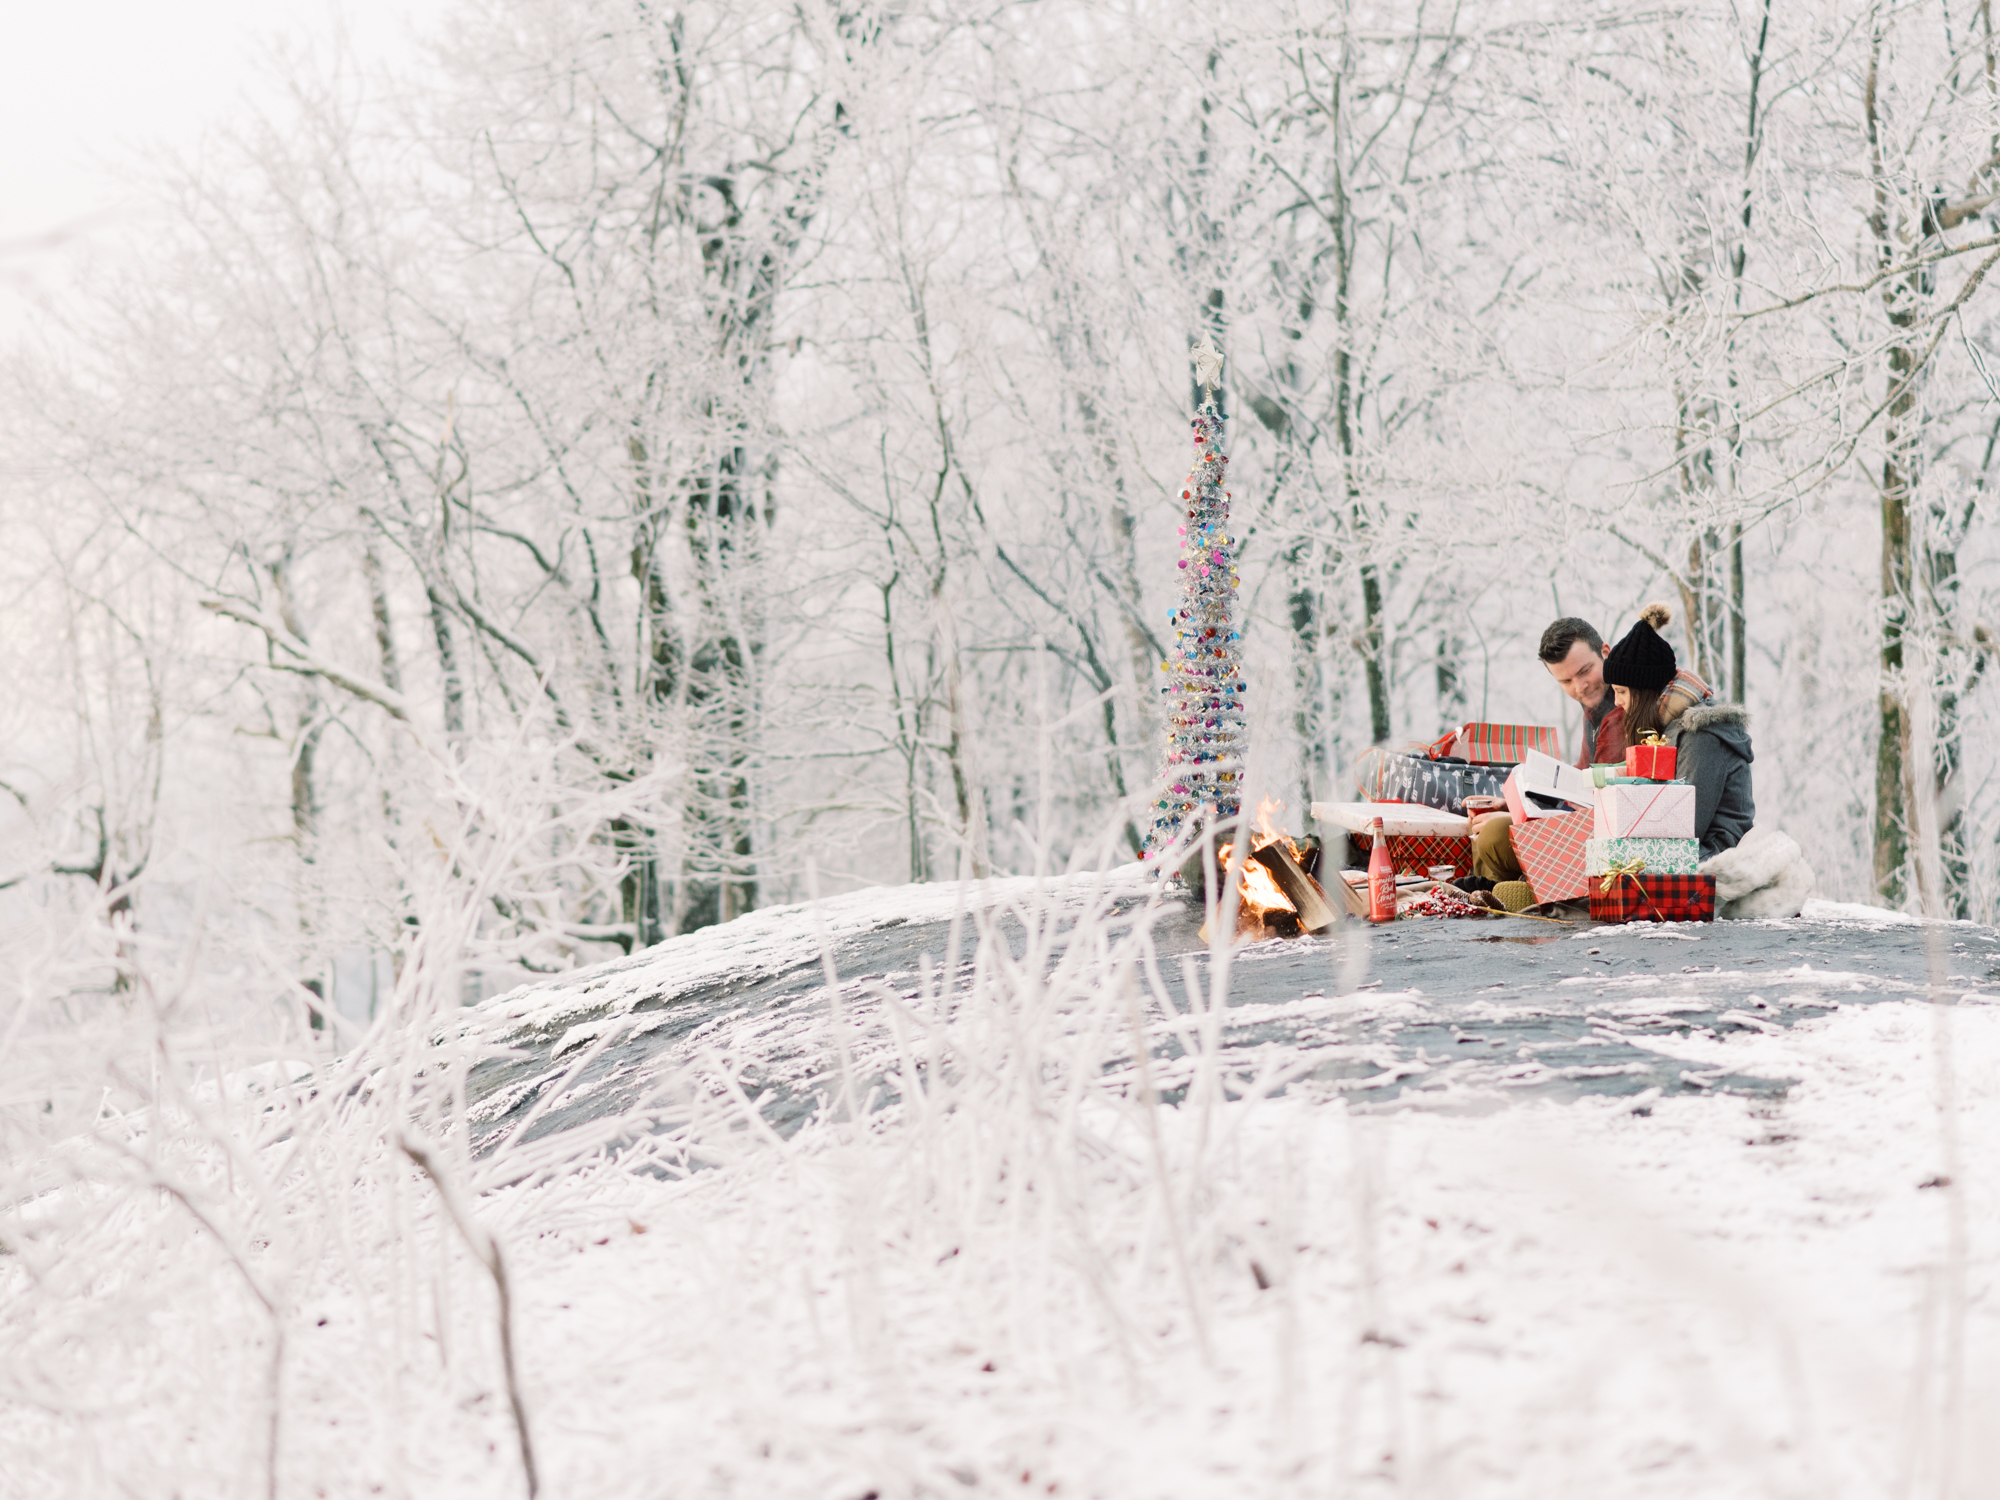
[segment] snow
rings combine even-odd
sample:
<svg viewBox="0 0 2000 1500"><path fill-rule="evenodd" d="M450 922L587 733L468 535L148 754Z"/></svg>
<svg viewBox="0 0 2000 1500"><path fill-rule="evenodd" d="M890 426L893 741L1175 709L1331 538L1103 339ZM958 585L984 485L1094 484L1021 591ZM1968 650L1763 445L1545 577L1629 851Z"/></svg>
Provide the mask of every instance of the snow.
<svg viewBox="0 0 2000 1500"><path fill-rule="evenodd" d="M817 901L761 908L727 923L678 936L626 958L511 990L480 1007L486 1021L517 1029L547 1030L573 1015L603 1011L620 1015L645 998L668 1000L723 981L766 977L819 963L832 944L847 936L882 930L886 925L965 918L1040 900L1054 900L1071 912L1104 897L1142 898L1152 891L1157 870L1136 862L1099 871L966 882L867 888Z"/></svg>
<svg viewBox="0 0 2000 1500"><path fill-rule="evenodd" d="M1084 929L1059 959L1014 965L980 932L965 988L826 1018L812 1036L826 1058L891 1027L910 1093L872 1115L829 1108L781 1140L720 1088L696 1089L674 1139L702 1153L698 1172L662 1177L585 1144L558 1170L455 1161L477 1222L504 1250L524 1406L544 1495L730 1495L828 1500L992 1493L1115 1497L1421 1493L1488 1497L1983 1494L2000 1472L2000 1445L1976 1415L2000 1396L1994 1276L2000 1248L2000 1007L1977 995L1935 1006L1876 976L1811 970L1834 1009L1787 1026L1740 1006L1741 1030L1658 1039L1693 1073L1796 1079L1781 1099L1719 1095L1528 1098L1486 1114L1351 1106L1335 1092L1273 1091L1303 1057L1285 1046L1223 1065L1201 1042L1214 1018L1153 1010L1132 933L1092 915L1124 879L989 888L968 906L1010 902L1029 926L1054 913ZM263 1493L274 1329L283 1328L278 1492L489 1497L523 1492L491 1280L374 1115L300 1098L297 1132L152 1138L141 1191L98 1177L0 1219L0 1496ZM488 1002L479 1018L540 1028L560 1052L585 1045L583 1011L658 993L819 960L819 934L952 916L958 892L911 889L846 897L676 939L643 958ZM1401 1006L1390 955L1375 961L1382 992L1305 995L1272 1010L1321 1019ZM1169 1080L1119 1049L1134 1030L1183 1039L1178 1107L1147 1102ZM1616 934L1739 1007L1741 973L1687 974L1667 929ZM266 1120L290 1068L226 1093L244 1121ZM1457 1014L1485 1021L1509 1007L1472 998ZM1852 917L1814 912L1785 931Z"/></svg>
<svg viewBox="0 0 2000 1500"><path fill-rule="evenodd" d="M1806 902L1801 915L1810 920L1824 922L1847 920L1891 924L1916 924L1920 919L1902 912L1860 903L1838 902L1814 898Z"/></svg>
<svg viewBox="0 0 2000 1500"><path fill-rule="evenodd" d="M1090 1207L1093 1228L1063 1250L1101 1253L1115 1313L1093 1297L1087 1267L1005 1235L981 1247L955 1242L947 1214L903 1200L882 1141L850 1140L731 1181L634 1192L606 1206L601 1246L586 1233L544 1248L538 1305L561 1366L541 1374L551 1426L572 1429L577 1493L639 1493L651 1473L680 1472L692 1491L774 1494L953 1493L956 1475L1009 1491L1112 1496L1319 1492L1343 1473L1349 1481L1492 1495L1880 1495L1906 1467L1937 1464L1939 1435L1911 1428L1906 1403L1936 1371L1914 1357L1945 1329L1947 1206L1954 1190L1981 1231L1969 1257L1968 1412L1996 1398L1991 1288L2000 1019L1988 1008L1958 1018L1964 1188L1922 1190L1940 1166L1930 1018L1922 1007L1889 1002L1728 1045L1728 1065L1790 1071L1806 1080L1776 1109L1725 1098L1662 1104L1649 1116L1579 1104L1477 1121L1413 1114L1361 1119L1327 1107L1276 1105L1223 1111L1224 1160L1211 1165L1210 1248L1196 1297L1215 1347L1202 1358L1186 1300L1147 1253L1137 1207L1109 1190ZM1964 1429L1966 1474L1996 1472L1990 1436ZM622 1391L643 1424L607 1420ZM1258 1291L1252 1259L1276 1285Z"/></svg>

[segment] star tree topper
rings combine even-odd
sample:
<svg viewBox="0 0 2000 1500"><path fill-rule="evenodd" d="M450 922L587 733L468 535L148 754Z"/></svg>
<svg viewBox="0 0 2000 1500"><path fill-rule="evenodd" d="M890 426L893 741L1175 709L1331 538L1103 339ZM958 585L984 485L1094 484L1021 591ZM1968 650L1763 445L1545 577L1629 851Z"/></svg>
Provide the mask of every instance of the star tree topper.
<svg viewBox="0 0 2000 1500"><path fill-rule="evenodd" d="M1212 394L1219 386L1224 359L1223 354L1215 346L1210 335L1204 333L1191 351L1194 362L1197 384Z"/></svg>

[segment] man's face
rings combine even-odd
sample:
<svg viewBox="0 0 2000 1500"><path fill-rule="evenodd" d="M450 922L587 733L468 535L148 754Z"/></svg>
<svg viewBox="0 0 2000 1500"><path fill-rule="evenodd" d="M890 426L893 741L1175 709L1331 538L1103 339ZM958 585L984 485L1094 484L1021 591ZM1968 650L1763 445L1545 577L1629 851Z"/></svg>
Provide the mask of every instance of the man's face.
<svg viewBox="0 0 2000 1500"><path fill-rule="evenodd" d="M1587 709L1595 708L1603 698L1606 688L1602 674L1602 663L1609 650L1608 643L1593 652L1583 640L1573 641L1567 655L1562 661L1546 664L1551 675L1570 698Z"/></svg>

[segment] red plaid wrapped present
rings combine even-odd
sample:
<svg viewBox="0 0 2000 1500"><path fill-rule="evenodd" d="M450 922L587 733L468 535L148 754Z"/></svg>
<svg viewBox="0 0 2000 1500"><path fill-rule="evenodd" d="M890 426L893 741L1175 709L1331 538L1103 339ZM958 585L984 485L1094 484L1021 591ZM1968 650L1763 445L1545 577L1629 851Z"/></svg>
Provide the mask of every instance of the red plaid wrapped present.
<svg viewBox="0 0 2000 1500"><path fill-rule="evenodd" d="M1451 748L1442 752L1433 747L1433 754L1446 754L1480 764L1511 764L1520 762L1529 748L1562 760L1558 731L1554 726L1534 725L1515 725L1474 722L1463 725L1450 736Z"/></svg>
<svg viewBox="0 0 2000 1500"><path fill-rule="evenodd" d="M1646 873L1640 874L1594 876L1589 878L1589 904L1591 920L1622 924L1642 920L1712 922L1715 918L1715 877L1703 875Z"/></svg>
<svg viewBox="0 0 2000 1500"><path fill-rule="evenodd" d="M1516 819L1510 828L1514 851L1538 902L1581 899L1588 894L1589 886L1585 870L1585 845L1593 832L1594 814L1588 810L1524 821Z"/></svg>
<svg viewBox="0 0 2000 1500"><path fill-rule="evenodd" d="M1625 758L1625 774L1660 781L1674 780L1677 755L1675 746L1659 741L1628 746Z"/></svg>
<svg viewBox="0 0 2000 1500"><path fill-rule="evenodd" d="M1440 835L1390 835L1385 839L1395 871L1399 874L1427 875L1432 867L1449 864L1454 868L1454 878L1469 875L1472 869L1471 838ZM1365 868L1372 853L1372 835L1349 832L1349 868Z"/></svg>

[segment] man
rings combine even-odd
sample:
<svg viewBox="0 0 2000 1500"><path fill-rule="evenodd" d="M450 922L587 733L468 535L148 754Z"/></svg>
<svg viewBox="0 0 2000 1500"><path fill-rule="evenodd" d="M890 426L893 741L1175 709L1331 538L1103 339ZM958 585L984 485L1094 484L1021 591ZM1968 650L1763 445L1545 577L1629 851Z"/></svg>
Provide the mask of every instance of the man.
<svg viewBox="0 0 2000 1500"><path fill-rule="evenodd" d="M1587 621L1567 616L1548 625L1541 638L1538 656L1563 692L1583 709L1584 732L1578 768L1620 759L1624 753L1623 714L1602 675L1603 660L1611 648Z"/></svg>
<svg viewBox="0 0 2000 1500"><path fill-rule="evenodd" d="M1625 748L1624 715L1603 675L1604 660L1611 648L1588 622L1576 617L1565 617L1552 622L1542 634L1537 655L1562 691L1583 710L1584 727L1578 768L1623 761ZM1512 846L1511 817L1503 812L1472 816L1474 874L1496 882L1521 880L1522 872ZM1713 697L1707 686L1691 672L1678 671L1669 689L1699 703Z"/></svg>

